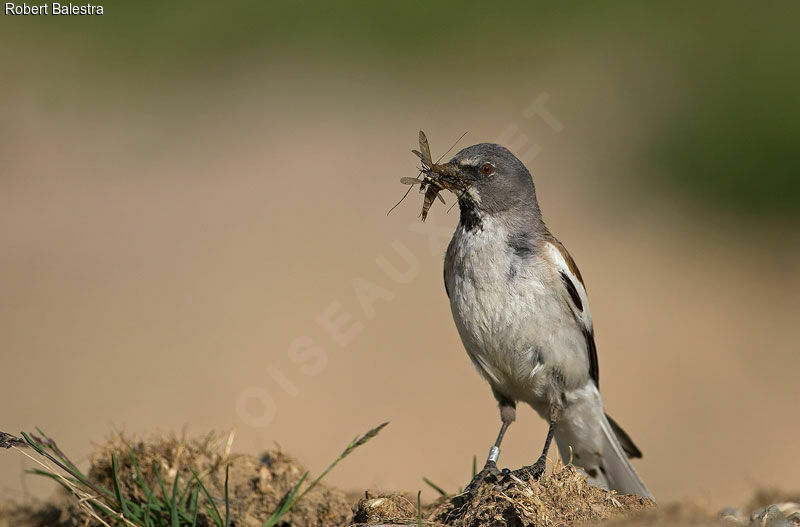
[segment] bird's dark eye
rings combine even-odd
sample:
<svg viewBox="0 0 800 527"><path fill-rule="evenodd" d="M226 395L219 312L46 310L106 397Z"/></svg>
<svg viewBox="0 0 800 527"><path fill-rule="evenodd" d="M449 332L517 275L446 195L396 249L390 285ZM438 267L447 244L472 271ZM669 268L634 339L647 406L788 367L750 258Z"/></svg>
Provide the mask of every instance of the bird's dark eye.
<svg viewBox="0 0 800 527"><path fill-rule="evenodd" d="M480 168L481 173L485 175L489 175L493 173L495 168L492 164L488 163L484 163Z"/></svg>

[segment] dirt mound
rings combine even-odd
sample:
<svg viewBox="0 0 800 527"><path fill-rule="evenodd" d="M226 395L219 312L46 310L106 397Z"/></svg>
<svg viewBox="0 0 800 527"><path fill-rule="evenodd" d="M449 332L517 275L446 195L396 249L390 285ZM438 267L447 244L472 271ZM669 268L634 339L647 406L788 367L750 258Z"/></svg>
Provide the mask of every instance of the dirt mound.
<svg viewBox="0 0 800 527"><path fill-rule="evenodd" d="M650 500L633 496L620 496L615 493L589 486L585 477L571 465L565 467L560 465L539 481L525 481L515 478L499 483L484 483L470 500L465 494L442 499L432 506L423 507L423 525L443 525L455 527L569 525L596 522L619 516L638 515L646 511L655 510L655 503ZM360 525L416 525L418 521L418 511L415 501L409 496L394 494L390 495L367 496L359 501L355 509L353 521Z"/></svg>
<svg viewBox="0 0 800 527"><path fill-rule="evenodd" d="M146 503L146 499L137 483L131 453L132 449L147 484L152 488L158 487L155 466L164 480L172 483L177 473L179 483L191 480L194 472L200 476L221 510L224 505L225 467L229 467L228 493L236 499L229 500L232 523L239 526L260 526L301 479L306 470L293 458L279 450L268 451L259 458L241 454L230 454L225 438L212 434L200 440L186 441L173 438L131 444L123 439L119 439L105 446L93 456L89 477L108 488L113 488L111 453L117 454L120 477L125 492ZM292 526L318 526L337 525L347 522L351 513L350 505L342 491L320 484L305 496L284 518ZM308 479L301 487L301 493L309 483Z"/></svg>
<svg viewBox="0 0 800 527"><path fill-rule="evenodd" d="M228 437L211 434L201 439L157 438L147 442L118 437L101 447L92 457L88 476L93 483L106 489L114 489L114 482L111 458L112 454L117 457L119 481L122 493L141 503L147 503L147 498L137 482L137 471L133 461L135 457L139 472L149 488L160 489L163 483L168 494L177 480L179 488L185 488L197 473L219 509L225 511L225 480L227 466L231 524L240 527L260 526L272 514L305 474L306 469L290 456L279 450L268 451L260 457L229 453ZM34 505L6 505L0 509L0 526L49 527L97 525L76 503L75 498L63 490L51 501ZM316 527L348 524L352 514L351 503L343 492L320 483L307 494L282 518L286 525ZM199 513L198 525L212 525L207 509ZM300 488L301 493L309 484L309 477Z"/></svg>
<svg viewBox="0 0 800 527"><path fill-rule="evenodd" d="M635 496L623 496L588 485L585 477L575 467L558 465L538 481L526 481L513 477L497 483L485 482L471 500L464 495L455 497L435 511L430 519L456 527L555 525L597 522L621 515L637 514L655 507L655 502Z"/></svg>
<svg viewBox="0 0 800 527"><path fill-rule="evenodd" d="M368 491L365 496L355 505L352 523L356 525L401 524L418 523L418 510L415 501L409 496L401 494L385 494L371 495Z"/></svg>
<svg viewBox="0 0 800 527"><path fill-rule="evenodd" d="M645 526L800 527L800 506L798 496L774 491L761 491L741 510L728 509L720 513L685 504L657 507L653 501L639 497L620 495L588 485L584 476L572 466L558 465L538 481L513 478L484 483L472 498L465 495L449 496L420 507L414 494L360 494L361 498L321 484L311 489L278 523L282 527L369 525L417 525L421 516L423 525L458 527L506 526L517 527L585 525L601 524L614 527ZM92 457L88 478L97 489L113 489L134 503L144 504L149 502L143 488L151 489L160 496L171 492L176 481L178 489L192 488L192 481L201 481L217 508L224 511L226 470L228 477L228 508L232 527L258 527L277 510L307 472L296 460L280 450L272 450L259 457L230 453L231 438L212 434L201 439L157 438L146 442L117 437L99 449ZM19 504L0 504L0 527L69 527L106 525L87 515L86 506L65 490L46 502ZM210 508L199 511L197 526L214 525ZM300 486L301 492L310 486L308 477ZM110 522L116 526L124 522L112 516ZM116 479L112 460L116 459Z"/></svg>

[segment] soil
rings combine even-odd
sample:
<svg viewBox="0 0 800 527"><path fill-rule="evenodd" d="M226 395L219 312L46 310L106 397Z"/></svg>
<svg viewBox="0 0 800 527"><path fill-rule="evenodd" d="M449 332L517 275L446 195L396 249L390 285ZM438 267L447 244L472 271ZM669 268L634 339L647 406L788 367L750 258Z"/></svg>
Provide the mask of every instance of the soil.
<svg viewBox="0 0 800 527"><path fill-rule="evenodd" d="M157 467L166 485L170 489L177 473L180 489L193 477L192 470L199 474L220 510L224 510L224 488L227 465L232 525L243 527L260 526L301 479L306 469L289 455L277 449L271 450L259 456L226 453L226 437L212 434L201 439L186 441L175 437L133 442L117 437L93 454L88 475L91 481L109 489L113 487L111 455L115 454L118 460L120 480L123 494L134 497L142 503L147 501L140 487L135 484L136 476L132 461L132 450L149 488L157 488L158 482L153 467ZM67 491L63 489L54 499L47 502L21 505L7 504L0 506L0 527L25 526L36 527L88 525L86 515L75 503ZM285 525L311 527L347 524L352 516L351 505L344 492L321 483L313 489L284 517ZM198 525L211 525L206 512L201 510ZM310 484L310 477L300 487L300 493Z"/></svg>
<svg viewBox="0 0 800 527"><path fill-rule="evenodd" d="M369 525L415 525L465 527L494 526L560 526L596 524L625 527L633 525L690 526L758 525L762 527L797 527L800 523L800 496L769 490L758 491L744 509L748 514L729 509L721 513L683 504L670 504L659 507L650 500L634 496L620 495L588 485L583 475L574 466L557 464L538 481L524 481L516 478L484 483L471 499L464 495L443 497L418 509L416 496L411 494L363 492L357 495L349 494L321 483L309 492L278 524L285 527ZM302 477L307 470L286 452L275 449L258 456L228 453L230 443L226 437L212 434L203 438L189 441L173 437L142 441L132 441L119 437L99 448L92 458L88 474L92 482L113 489L111 455L117 456L122 492L145 502L141 489L136 485L132 451L149 486L156 487L155 466L165 481L177 480L183 485L193 477L192 470L198 473L219 507L223 505L225 473L228 466L231 525L241 527L260 526ZM48 500L29 503L0 503L0 527L55 527L100 525L86 515L65 489ZM211 525L204 511L198 524ZM310 485L307 478L301 489Z"/></svg>

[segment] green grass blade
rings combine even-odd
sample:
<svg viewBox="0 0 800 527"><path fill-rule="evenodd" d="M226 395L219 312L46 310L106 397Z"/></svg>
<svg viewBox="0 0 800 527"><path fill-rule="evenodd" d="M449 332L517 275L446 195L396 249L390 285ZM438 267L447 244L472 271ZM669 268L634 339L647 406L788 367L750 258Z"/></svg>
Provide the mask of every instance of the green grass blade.
<svg viewBox="0 0 800 527"><path fill-rule="evenodd" d="M263 525L263 527L273 527L280 519L286 513L310 491L341 461L356 449L366 443L377 435L383 428L390 423L385 422L370 430L359 438L358 436L351 441L340 455L298 496L296 495L301 485L308 475L308 472L304 474L299 483L294 488L285 501L284 500L279 508Z"/></svg>
<svg viewBox="0 0 800 527"><path fill-rule="evenodd" d="M128 506L127 501L122 494L122 489L119 478L118 463L116 455L112 453L112 471L113 485L116 498L124 517L131 520L140 520L131 510Z"/></svg>
<svg viewBox="0 0 800 527"><path fill-rule="evenodd" d="M299 497L295 498L289 506L291 508L310 491L341 461L356 449L365 444L379 433L383 428L390 423L385 422L370 430L361 437L356 436L356 438L348 444L344 451L304 490Z"/></svg>
<svg viewBox="0 0 800 527"><path fill-rule="evenodd" d="M224 488L225 508L226 506L225 515L225 527L230 527L230 513L229 486L229 465L226 465L226 472L225 479Z"/></svg>
<svg viewBox="0 0 800 527"><path fill-rule="evenodd" d="M195 488L195 483L193 479L190 479L186 484L184 488L178 492L177 503L180 514L187 517L185 518L190 518L191 514L186 512L186 508L187 498L190 494L193 488Z"/></svg>
<svg viewBox="0 0 800 527"><path fill-rule="evenodd" d="M152 490L146 483L144 479L140 470L136 456L133 448L131 448L130 452L132 463L135 473L139 487L140 487L149 501L153 494Z"/></svg>
<svg viewBox="0 0 800 527"><path fill-rule="evenodd" d="M29 435L24 432L21 432L24 441L40 455L46 458L63 470L80 481L84 486L90 489L99 497L104 496L109 499L114 500L114 495L107 490L95 485L78 470L72 470L63 463L44 450L39 443L33 440Z"/></svg>
<svg viewBox="0 0 800 527"><path fill-rule="evenodd" d="M37 427L37 430L43 437L47 442L46 444L49 449L67 466L74 472L81 472L67 457L57 446L54 440L51 439L47 434Z"/></svg>
<svg viewBox="0 0 800 527"><path fill-rule="evenodd" d="M475 477L477 474L477 458L474 454L473 456L472 465L472 478L476 478Z"/></svg>
<svg viewBox="0 0 800 527"><path fill-rule="evenodd" d="M197 523L199 507L199 487L195 486L190 499L189 510L192 520L191 526L196 527Z"/></svg>
<svg viewBox="0 0 800 527"><path fill-rule="evenodd" d="M28 434L22 431L21 434L26 443L32 448L39 454L43 456L48 457L39 443L30 438Z"/></svg>
<svg viewBox="0 0 800 527"><path fill-rule="evenodd" d="M418 527L422 527L422 520L421 499L421 491L418 491L417 500L418 520Z"/></svg>
<svg viewBox="0 0 800 527"><path fill-rule="evenodd" d="M34 474L52 479L72 494L72 490L68 484L57 474L52 473L37 469L32 469L25 472L29 473Z"/></svg>
<svg viewBox="0 0 800 527"><path fill-rule="evenodd" d="M205 486L200 479L199 475L192 469L190 468L194 477L197 482L200 489L203 493L208 501L209 506L208 507L212 513L213 518L217 526L223 525L221 516L217 507L214 501L209 492Z"/></svg>
<svg viewBox="0 0 800 527"><path fill-rule="evenodd" d="M157 523L152 516L154 512L158 515L163 512L165 508L155 495L153 491L146 482L140 468L133 447L130 452L132 463L136 477L137 483L145 495L147 499L143 514L146 527L156 527ZM160 517L157 516L158 524L161 525Z"/></svg>
<svg viewBox="0 0 800 527"><path fill-rule="evenodd" d="M178 487L179 479L179 471L176 470L176 474L173 483L171 498L170 503L170 513L171 523L172 527L180 527L180 519L177 506Z"/></svg>
<svg viewBox="0 0 800 527"><path fill-rule="evenodd" d="M119 518L120 514L97 500L89 500L87 503L92 507L98 516L103 517L107 519L112 518L114 519Z"/></svg>
<svg viewBox="0 0 800 527"><path fill-rule="evenodd" d="M81 485L80 481L70 476L65 476L39 469L26 469L25 473L41 476L56 480L63 484L62 478L77 486Z"/></svg>
<svg viewBox="0 0 800 527"><path fill-rule="evenodd" d="M180 520L181 519L187 522L191 520L191 516L185 513L173 505L177 505L174 499L170 500L170 495L168 494L157 464L153 463L153 468L159 487L164 498L164 507L159 502L155 502L159 512L168 512L170 519L170 525L172 525L172 517L175 516Z"/></svg>
<svg viewBox="0 0 800 527"><path fill-rule="evenodd" d="M444 491L441 487L437 485L427 478L423 476L423 481L441 495L446 497L448 495L446 491Z"/></svg>
<svg viewBox="0 0 800 527"><path fill-rule="evenodd" d="M144 512L143 519L145 527L155 527L152 518L152 513L153 497L152 493L147 495L147 501L144 508Z"/></svg>
<svg viewBox="0 0 800 527"><path fill-rule="evenodd" d="M163 498L166 504L168 502L168 495L165 486L161 477L160 471L157 464L155 462L153 465L153 470L156 476L157 482L162 493Z"/></svg>
<svg viewBox="0 0 800 527"><path fill-rule="evenodd" d="M268 519L263 525L262 527L274 527L295 503L294 498L303 483L307 477L309 473L306 472L292 490L281 503L279 507Z"/></svg>

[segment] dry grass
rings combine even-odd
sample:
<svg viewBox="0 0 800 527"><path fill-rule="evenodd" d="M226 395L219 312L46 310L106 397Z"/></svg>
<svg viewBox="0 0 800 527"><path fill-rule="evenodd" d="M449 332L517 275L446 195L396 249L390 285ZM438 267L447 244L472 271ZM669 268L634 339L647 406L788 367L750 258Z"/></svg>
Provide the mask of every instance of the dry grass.
<svg viewBox="0 0 800 527"><path fill-rule="evenodd" d="M472 499L458 495L441 506L432 516L433 520L459 527L473 527L490 525L515 526L575 524L602 521L616 516L636 514L655 507L655 502L635 496L623 496L588 485L585 477L574 466L557 463L551 472L547 473L538 481L524 481L512 476L498 483L484 483Z"/></svg>

